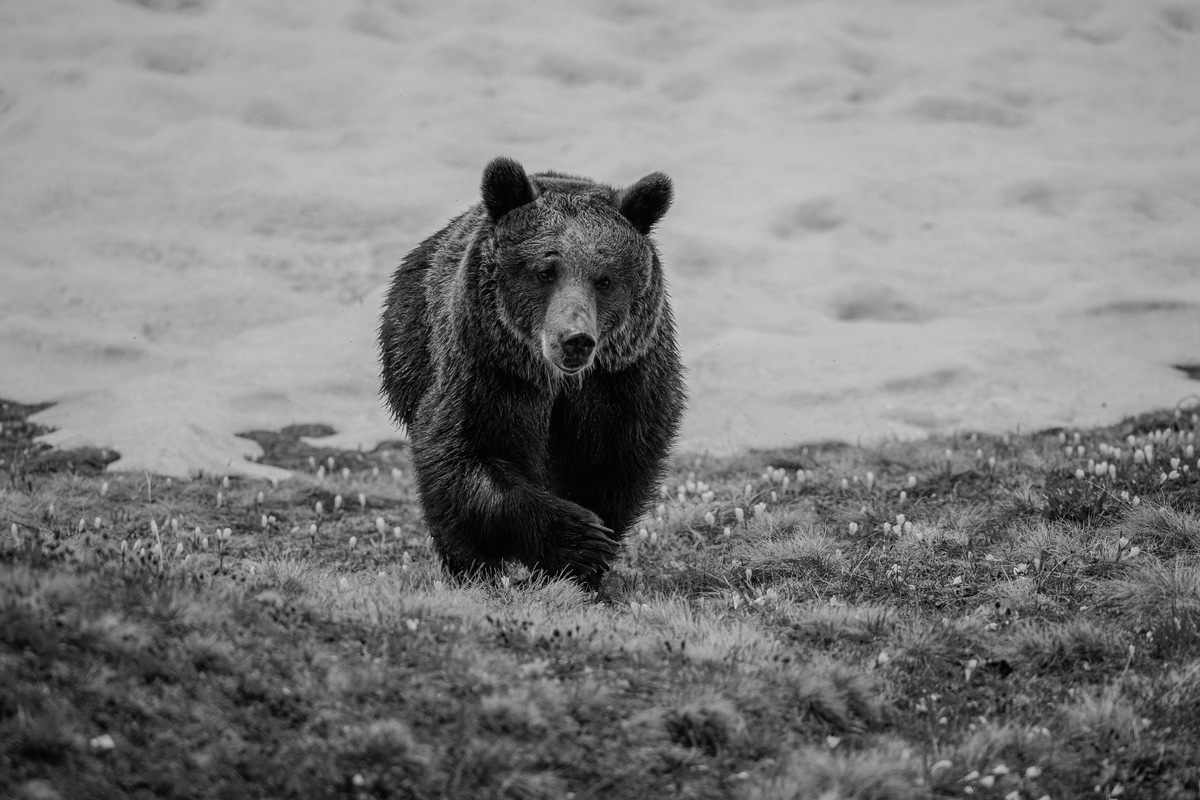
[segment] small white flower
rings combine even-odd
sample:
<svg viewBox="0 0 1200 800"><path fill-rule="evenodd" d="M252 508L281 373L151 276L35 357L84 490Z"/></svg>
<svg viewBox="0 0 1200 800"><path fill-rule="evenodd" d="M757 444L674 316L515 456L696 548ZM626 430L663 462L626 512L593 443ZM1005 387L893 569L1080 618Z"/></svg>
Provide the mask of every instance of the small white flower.
<svg viewBox="0 0 1200 800"><path fill-rule="evenodd" d="M91 749L96 752L101 753L107 752L113 750L116 745L114 740L111 735L106 733L99 736L92 738L89 742Z"/></svg>

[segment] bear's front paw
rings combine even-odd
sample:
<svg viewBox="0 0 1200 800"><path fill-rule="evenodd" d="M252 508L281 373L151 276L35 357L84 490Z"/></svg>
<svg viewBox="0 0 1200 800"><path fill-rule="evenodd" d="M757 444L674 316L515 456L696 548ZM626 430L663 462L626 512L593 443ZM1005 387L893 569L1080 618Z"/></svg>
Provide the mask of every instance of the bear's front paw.
<svg viewBox="0 0 1200 800"><path fill-rule="evenodd" d="M561 564L564 572L588 585L598 582L617 555L619 544L612 530L604 526L602 520L592 512L579 506L574 506L564 521L562 535L553 559Z"/></svg>

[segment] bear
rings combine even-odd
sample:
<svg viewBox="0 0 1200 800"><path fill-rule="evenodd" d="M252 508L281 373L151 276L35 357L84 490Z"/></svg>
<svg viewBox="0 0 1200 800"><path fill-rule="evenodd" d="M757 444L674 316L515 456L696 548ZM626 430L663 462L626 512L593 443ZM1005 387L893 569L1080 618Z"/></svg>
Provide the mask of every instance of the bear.
<svg viewBox="0 0 1200 800"><path fill-rule="evenodd" d="M421 509L444 569L456 578L496 575L504 561L519 561L537 575L570 578L597 589L618 553L622 537L649 506L677 436L686 398L674 323L658 249L650 234L674 199L670 177L655 171L623 189L555 171L529 175L517 160L497 156L483 170L480 201L409 252L395 272L384 302L379 333L382 394L396 421L407 429Z"/></svg>

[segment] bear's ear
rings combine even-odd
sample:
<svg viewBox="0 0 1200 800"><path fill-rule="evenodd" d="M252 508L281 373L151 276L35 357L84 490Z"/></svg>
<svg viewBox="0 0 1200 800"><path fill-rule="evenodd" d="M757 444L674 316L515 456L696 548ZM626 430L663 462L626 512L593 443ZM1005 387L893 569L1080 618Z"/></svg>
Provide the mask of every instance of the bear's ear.
<svg viewBox="0 0 1200 800"><path fill-rule="evenodd" d="M521 164L513 159L501 156L492 160L484 169L481 185L481 191L484 204L490 218L495 222L515 208L531 203L536 199L536 193Z"/></svg>
<svg viewBox="0 0 1200 800"><path fill-rule="evenodd" d="M644 177L624 190L618 197L618 211L641 233L646 236L655 224L661 219L671 204L673 196L672 182L668 176L660 172L655 172Z"/></svg>

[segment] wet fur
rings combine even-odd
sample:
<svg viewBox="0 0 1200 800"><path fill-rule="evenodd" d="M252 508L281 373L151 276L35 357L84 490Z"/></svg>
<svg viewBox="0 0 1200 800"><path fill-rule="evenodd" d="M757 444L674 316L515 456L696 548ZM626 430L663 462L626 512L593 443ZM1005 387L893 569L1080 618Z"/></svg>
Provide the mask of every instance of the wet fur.
<svg viewBox="0 0 1200 800"><path fill-rule="evenodd" d="M446 569L457 575L491 571L510 558L552 575L567 574L594 585L613 562L622 536L647 507L678 428L685 398L675 333L658 254L648 234L670 202L670 181L656 172L622 191L578 177L546 172L528 178L517 162L498 158L485 169L481 202L415 248L397 269L387 298L380 330L383 393L395 416L409 431L424 516ZM559 322L547 317L545 295L528 279L529 253L560 252L573 288L595 304L599 333L592 363L577 375L563 375L542 353L543 332ZM591 282L604 270L614 278L611 293L597 290Z"/></svg>

